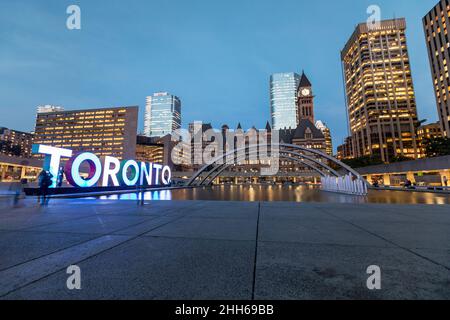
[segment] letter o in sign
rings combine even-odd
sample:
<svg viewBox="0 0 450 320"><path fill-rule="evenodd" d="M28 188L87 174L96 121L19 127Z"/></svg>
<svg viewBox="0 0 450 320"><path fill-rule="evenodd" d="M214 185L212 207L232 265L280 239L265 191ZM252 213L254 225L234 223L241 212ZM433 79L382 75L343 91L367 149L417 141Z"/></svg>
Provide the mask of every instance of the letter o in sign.
<svg viewBox="0 0 450 320"><path fill-rule="evenodd" d="M77 187L92 187L97 183L100 178L102 170L102 166L100 161L98 157L94 154L90 153L82 153L67 162L65 168L66 177L68 181L72 186ZM86 161L89 165L89 169L88 176L86 179L80 176L80 168L81 164Z"/></svg>
<svg viewBox="0 0 450 320"><path fill-rule="evenodd" d="M121 176L122 180L125 185L130 186L136 185L139 179L139 166L137 162L133 160L129 160L124 162L123 161ZM130 168L134 171L133 173L133 177L130 179L128 176L128 169Z"/></svg>

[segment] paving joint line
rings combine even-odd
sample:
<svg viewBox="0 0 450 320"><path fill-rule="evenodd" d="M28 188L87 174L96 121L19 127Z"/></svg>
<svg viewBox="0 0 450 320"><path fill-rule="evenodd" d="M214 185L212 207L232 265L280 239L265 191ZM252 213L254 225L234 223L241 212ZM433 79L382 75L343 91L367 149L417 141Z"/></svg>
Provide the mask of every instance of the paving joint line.
<svg viewBox="0 0 450 320"><path fill-rule="evenodd" d="M168 214L173 212L171 210L165 214L161 216L147 219L141 222L134 224L108 232L99 234L91 233L93 237L75 244L70 245L66 247L42 255L6 268L0 270L2 272L15 267L37 260L49 255L55 254L71 248L77 246L96 240L109 235L114 236L120 236L124 237L126 235L119 235L113 234L130 228L138 226L147 222L161 217L165 217ZM13 232L37 232L46 233L47 231L32 230L28 230L27 229L11 230ZM88 233L83 233L57 232L48 232L51 233L64 233L78 235L91 235ZM152 229L147 232L154 231ZM72 220L65 220L68 221L74 221Z"/></svg>
<svg viewBox="0 0 450 320"><path fill-rule="evenodd" d="M69 245L68 246L42 255L31 259L6 268L0 269L0 273L1 272L5 271L11 268L17 267L24 264L43 258L46 256L58 253L71 248L77 246L99 239L106 236L110 235L117 236L112 233L123 231L125 229L131 228L149 221L153 219L147 219L142 222L125 227L111 232L103 233L82 233L60 232L53 232L30 230L16 230L16 232L27 232L32 233L30 232L43 233L60 234L81 235L85 235L87 236L92 235L92 237L86 240ZM125 236L123 235L117 235L120 236Z"/></svg>
<svg viewBox="0 0 450 320"><path fill-rule="evenodd" d="M252 283L252 296L251 300L255 300L256 277L257 267L258 244L259 232L259 227L261 208L261 202L258 202L258 214L256 226L256 238L255 243L254 262L253 276Z"/></svg>
<svg viewBox="0 0 450 320"><path fill-rule="evenodd" d="M78 264L88 260L96 257L106 252L116 248L136 239L142 236L147 233L155 230L166 225L175 221L183 217L185 217L181 216L174 219L168 222L146 231L135 236L129 238L129 239L122 242L109 248L103 250L93 255L78 261L73 264ZM59 272L64 270L66 268L61 268L42 277L38 279L32 281L22 286L16 288L0 296L0 298L6 297L10 294L22 289L33 284L49 277ZM93 240L98 239L104 236L109 235L113 235L109 233L100 237L92 239L86 242L86 243ZM28 261L29 262L37 259L33 259ZM42 256L43 258L49 254ZM118 237L124 237L123 235ZM56 253L63 250L58 251L54 253ZM70 249L70 247L66 249Z"/></svg>
<svg viewBox="0 0 450 320"><path fill-rule="evenodd" d="M320 210L327 214L328 214L353 226L368 233L385 241L392 244L397 247L427 261L444 268L448 271L450 271L450 267L444 265L432 259L422 255L408 248L402 246L382 236L370 231L365 228L360 226L345 219L337 216L327 211L325 210L327 209L317 208Z"/></svg>

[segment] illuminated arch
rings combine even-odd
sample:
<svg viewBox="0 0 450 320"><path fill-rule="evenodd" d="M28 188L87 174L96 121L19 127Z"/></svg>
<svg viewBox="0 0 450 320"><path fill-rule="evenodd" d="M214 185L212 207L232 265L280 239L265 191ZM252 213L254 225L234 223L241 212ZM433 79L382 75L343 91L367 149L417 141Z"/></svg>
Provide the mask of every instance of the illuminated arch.
<svg viewBox="0 0 450 320"><path fill-rule="evenodd" d="M231 166L236 165L234 164L224 164L223 167L214 174L210 176L211 175L207 175L201 182L200 185L210 185L220 174ZM296 158L284 155L279 156L282 158L288 159L292 161L301 163L316 172L323 177L327 176L324 172L310 164L303 161L303 160ZM209 179L208 183L204 183L208 180L209 177Z"/></svg>
<svg viewBox="0 0 450 320"><path fill-rule="evenodd" d="M319 169L311 164L304 161L307 160L322 167L334 176L339 177L339 174L333 169L326 164L314 158L289 150L280 152L280 157L283 158L288 159L292 161L301 163L314 171L318 172L321 176L325 176L324 172ZM225 163L218 165L208 172L206 176L201 180L200 185L204 184L211 175L214 178L210 179L209 184L219 175L225 170L231 166L241 161L245 160L247 156L256 155L259 153L257 151L247 152L243 155L245 157L236 159L236 163L229 164ZM299 157L299 158L292 157L293 154ZM217 175L213 173L217 171Z"/></svg>
<svg viewBox="0 0 450 320"><path fill-rule="evenodd" d="M308 155L297 152L295 151L300 151L307 152L324 159L331 161L367 184L367 182L360 174L350 167L333 157L318 150L306 148L301 146L291 144L279 143L277 152L280 157L288 159L295 162L299 162L317 172L322 176L330 175L326 171L336 176L340 176L336 171L323 162ZM240 161L246 160L244 159L237 159L232 164L227 164L226 160L229 156L233 156L233 161L236 153L245 151L244 157L258 153L259 144L250 146L239 148L228 152L213 159L211 163L204 166L189 179L186 184L188 186L192 186L197 179L204 173L207 172L207 175L201 180L200 185L205 184L210 176L211 178L208 183L209 184L226 169ZM320 168L316 167L304 161L310 161L319 166ZM293 154L297 157L292 157Z"/></svg>

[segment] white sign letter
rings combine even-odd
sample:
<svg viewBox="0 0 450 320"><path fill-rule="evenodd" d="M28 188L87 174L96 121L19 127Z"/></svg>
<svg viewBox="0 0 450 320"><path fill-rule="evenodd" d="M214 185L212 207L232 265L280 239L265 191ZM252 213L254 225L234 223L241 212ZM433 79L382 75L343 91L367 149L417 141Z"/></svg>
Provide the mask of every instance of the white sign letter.
<svg viewBox="0 0 450 320"><path fill-rule="evenodd" d="M159 177L160 171L163 167L163 166L158 164L154 164L153 166L155 170L155 185L159 185Z"/></svg>
<svg viewBox="0 0 450 320"><path fill-rule="evenodd" d="M70 265L67 269L66 273L71 275L67 278L66 284L68 289L71 290L81 290L81 271L80 267L75 265Z"/></svg>
<svg viewBox="0 0 450 320"><path fill-rule="evenodd" d="M369 14L370 15L367 21L367 26L369 30L375 30L380 28L381 22L381 8L376 5L372 5L367 8L367 14Z"/></svg>
<svg viewBox="0 0 450 320"><path fill-rule="evenodd" d="M108 156L105 157L104 168L102 186L108 186L108 184L109 178L110 176L114 186L119 186L119 182L117 176L120 170L120 162L117 158ZM111 164L114 164L114 168L112 170L111 168Z"/></svg>
<svg viewBox="0 0 450 320"><path fill-rule="evenodd" d="M67 20L66 25L69 30L80 30L81 28L81 10L79 6L75 5L71 5L67 8L66 13L71 15L67 18Z"/></svg>
<svg viewBox="0 0 450 320"><path fill-rule="evenodd" d="M58 175L61 158L64 157L70 158L72 155L72 150L54 147L42 145L32 145L32 154L46 154L44 162L43 169L49 171L53 175L51 188L55 188Z"/></svg>
<svg viewBox="0 0 450 320"><path fill-rule="evenodd" d="M165 185L169 185L171 182L171 170L169 166L164 166L162 170L161 179L163 184ZM166 176L167 173L167 178Z"/></svg>
<svg viewBox="0 0 450 320"><path fill-rule="evenodd" d="M140 185L143 186L144 184L144 178L145 176L146 183L148 186L152 185L152 178L153 164L151 163L148 164L144 162L141 162L140 167L141 167L140 178Z"/></svg>
<svg viewBox="0 0 450 320"><path fill-rule="evenodd" d="M367 288L370 290L380 290L381 288L381 271L380 267L375 265L372 265L368 267L366 272L370 275L368 279L367 280Z"/></svg>
<svg viewBox="0 0 450 320"><path fill-rule="evenodd" d="M125 185L129 186L133 186L134 185L138 182L139 178L139 166L137 162L133 160L129 160L124 162L123 162L121 170L122 170L122 174L121 179ZM129 180L128 173L128 169L132 167L132 171L134 171L134 176L130 179Z"/></svg>

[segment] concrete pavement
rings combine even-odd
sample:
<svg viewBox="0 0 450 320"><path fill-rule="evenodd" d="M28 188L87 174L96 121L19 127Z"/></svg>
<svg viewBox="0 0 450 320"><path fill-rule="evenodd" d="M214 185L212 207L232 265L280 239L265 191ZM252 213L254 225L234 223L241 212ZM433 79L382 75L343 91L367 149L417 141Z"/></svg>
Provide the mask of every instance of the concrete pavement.
<svg viewBox="0 0 450 320"><path fill-rule="evenodd" d="M26 202L24 207L16 209L0 208L0 299L450 299L450 205L400 205L267 202L173 201L151 201L141 205L134 201L117 201L72 199L51 201L48 207L37 207L34 202ZM366 268L371 265L378 265L381 269L382 290L371 291L366 288ZM67 267L74 264L81 268L82 290L67 290Z"/></svg>

